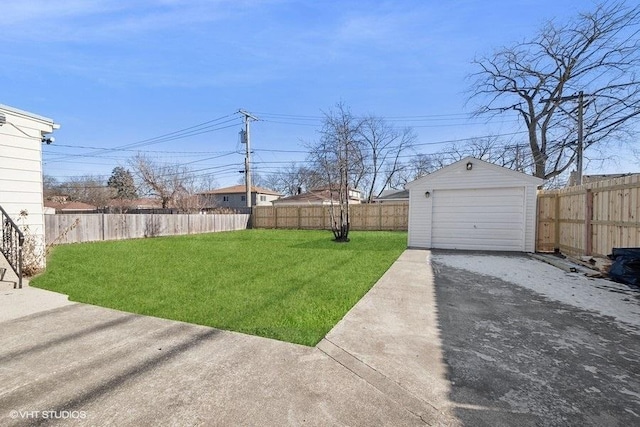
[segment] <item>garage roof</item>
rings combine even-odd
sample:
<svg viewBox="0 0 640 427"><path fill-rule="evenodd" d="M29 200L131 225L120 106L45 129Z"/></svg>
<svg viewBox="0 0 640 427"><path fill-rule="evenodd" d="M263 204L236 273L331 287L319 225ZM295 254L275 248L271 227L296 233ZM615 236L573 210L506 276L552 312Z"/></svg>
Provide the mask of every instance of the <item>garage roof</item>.
<svg viewBox="0 0 640 427"><path fill-rule="evenodd" d="M472 157L466 157L456 162L406 184L404 188L408 189L429 181L436 178L442 178L442 176L459 170L462 165L466 168L466 164L470 162L474 165L479 163L485 167L509 176L515 180L519 180L533 184L537 186L542 184L544 181L543 179L516 171L500 166Z"/></svg>

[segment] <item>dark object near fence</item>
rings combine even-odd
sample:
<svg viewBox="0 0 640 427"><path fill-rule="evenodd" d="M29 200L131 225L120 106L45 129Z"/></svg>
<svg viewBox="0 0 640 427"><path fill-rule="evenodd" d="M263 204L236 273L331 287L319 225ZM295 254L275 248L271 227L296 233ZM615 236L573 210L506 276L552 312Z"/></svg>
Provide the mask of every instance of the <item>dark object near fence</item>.
<svg viewBox="0 0 640 427"><path fill-rule="evenodd" d="M608 255L608 257L613 260L609 273L609 277L616 282L623 283L636 288L640 289L640 248L612 248L612 254Z"/></svg>

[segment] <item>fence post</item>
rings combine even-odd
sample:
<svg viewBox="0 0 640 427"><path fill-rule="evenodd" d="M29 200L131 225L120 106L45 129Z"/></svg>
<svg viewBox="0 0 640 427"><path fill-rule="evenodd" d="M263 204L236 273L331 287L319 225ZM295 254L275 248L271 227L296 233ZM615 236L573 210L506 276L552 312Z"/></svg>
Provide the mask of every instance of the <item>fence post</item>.
<svg viewBox="0 0 640 427"><path fill-rule="evenodd" d="M273 227L274 229L278 229L278 207L274 205L273 207L272 205L273 212L273 216L274 222Z"/></svg>
<svg viewBox="0 0 640 427"><path fill-rule="evenodd" d="M556 194L554 198L555 202L554 225L554 252L560 252L560 219L561 221L560 214L560 194Z"/></svg>
<svg viewBox="0 0 640 427"><path fill-rule="evenodd" d="M103 212L101 216L101 241L105 241L105 213Z"/></svg>
<svg viewBox="0 0 640 427"><path fill-rule="evenodd" d="M592 225L593 213L593 193L591 189L587 189L586 197L585 218L585 235L584 239L585 243L585 255L589 256L592 255L593 241L593 229Z"/></svg>
<svg viewBox="0 0 640 427"><path fill-rule="evenodd" d="M323 204L321 204L322 214L322 228L323 230L327 229L327 225L326 218L327 209L325 205Z"/></svg>

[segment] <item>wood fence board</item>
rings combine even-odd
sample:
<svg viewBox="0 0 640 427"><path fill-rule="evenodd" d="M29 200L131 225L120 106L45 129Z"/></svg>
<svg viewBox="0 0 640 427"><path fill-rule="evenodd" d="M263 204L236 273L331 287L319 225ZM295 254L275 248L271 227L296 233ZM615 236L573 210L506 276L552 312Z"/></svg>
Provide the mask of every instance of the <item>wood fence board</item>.
<svg viewBox="0 0 640 427"><path fill-rule="evenodd" d="M254 208L253 227L258 228L305 229L331 229L330 206L309 205L307 206L259 206ZM357 231L372 230L383 230L404 231L408 230L408 203L381 204L352 204L349 208L349 217L351 230Z"/></svg>
<svg viewBox="0 0 640 427"><path fill-rule="evenodd" d="M640 174L596 182L559 190L538 191L538 227L536 243L536 250L547 251L558 248L574 255L583 255L590 252L602 256L609 254L614 247L640 247ZM589 210L587 192L592 193L592 203ZM557 198L559 202L554 213L552 198ZM586 217L590 212L590 218Z"/></svg>
<svg viewBox="0 0 640 427"><path fill-rule="evenodd" d="M118 240L125 239L186 234L192 234L246 229L250 215L246 214L211 214L203 215L195 214L191 215L183 214L57 214L55 215L45 215L45 237L47 245L108 240Z"/></svg>

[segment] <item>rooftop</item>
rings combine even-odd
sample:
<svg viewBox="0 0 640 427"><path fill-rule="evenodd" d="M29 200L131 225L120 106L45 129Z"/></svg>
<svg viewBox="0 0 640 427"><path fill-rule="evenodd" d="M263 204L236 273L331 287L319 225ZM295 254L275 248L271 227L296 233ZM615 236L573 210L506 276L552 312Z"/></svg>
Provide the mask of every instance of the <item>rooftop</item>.
<svg viewBox="0 0 640 427"><path fill-rule="evenodd" d="M234 186L227 187L206 191L199 194L246 194L246 185L236 185ZM252 186L252 193L280 196L281 194L273 190L262 188L263 187Z"/></svg>

